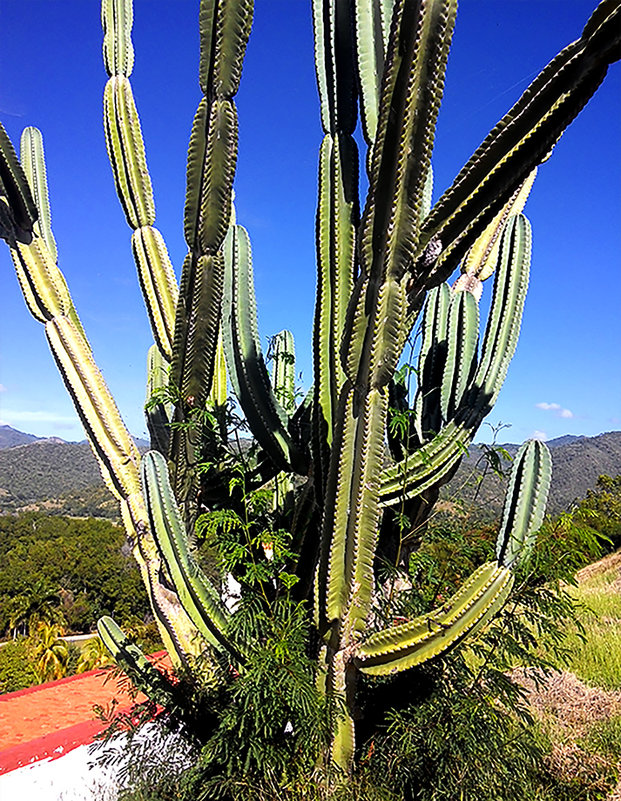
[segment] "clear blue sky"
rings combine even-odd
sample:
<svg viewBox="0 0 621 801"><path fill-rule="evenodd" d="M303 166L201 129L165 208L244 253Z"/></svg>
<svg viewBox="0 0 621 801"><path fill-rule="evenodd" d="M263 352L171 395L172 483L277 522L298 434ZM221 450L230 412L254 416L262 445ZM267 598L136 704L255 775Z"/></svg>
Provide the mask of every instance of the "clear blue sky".
<svg viewBox="0 0 621 801"><path fill-rule="evenodd" d="M550 438L566 433L592 435L621 427L619 287L621 252L621 69L615 64L595 98L562 138L552 159L542 166L526 210L535 230L532 275L521 340L500 399L487 421L512 424L503 440L520 441L536 432ZM132 433L145 434L142 412L146 351L151 341L129 246L130 233L116 199L102 131L101 97L106 77L102 64L99 9L96 0L0 0L0 118L15 143L26 124L40 127L45 139L53 222L60 262L100 365ZM310 334L314 301L314 224L317 151L321 140L313 62L309 0L256 0L255 22L239 94L240 148L236 189L237 220L249 229L253 245L261 334L266 337L285 327L294 332L304 387L311 381ZM578 36L595 3L581 0L463 0L458 17L434 159L437 197L489 130L557 51ZM186 147L191 120L200 96L197 85L197 3L192 0L136 0L134 38L136 61L132 82L141 118L156 199L157 218L178 273L185 251L182 229ZM41 326L29 316L20 294L7 249L0 251L0 417L2 422L38 435L84 438L49 353Z"/></svg>

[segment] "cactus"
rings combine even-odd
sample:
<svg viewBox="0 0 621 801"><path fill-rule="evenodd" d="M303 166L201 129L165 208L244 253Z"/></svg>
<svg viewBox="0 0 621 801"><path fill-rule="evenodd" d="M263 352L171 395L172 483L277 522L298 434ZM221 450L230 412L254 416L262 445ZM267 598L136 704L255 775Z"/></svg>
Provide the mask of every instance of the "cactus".
<svg viewBox="0 0 621 801"><path fill-rule="evenodd" d="M132 249L155 343L149 355L148 421L153 450L141 460L96 365L57 261L48 202L41 136L32 128L24 134L21 166L4 131L0 131L0 233L9 245L29 310L44 324L52 352L73 399L107 483L117 498L172 663L214 672L223 658L241 672L252 647L231 625L221 585L204 574L193 551L193 528L202 509L236 509L239 501L229 459L213 460L215 452L235 455L218 411L226 406L224 368L257 447L245 479L251 489L273 487L276 524L291 533L298 555L292 597L308 605L317 637L308 646L317 662L318 684L328 697L344 699L332 722L330 761L349 772L356 751L355 688L361 675L392 675L438 656L478 630L499 610L511 590L515 566L527 555L543 516L550 477L550 456L543 444L529 441L516 457L499 535L496 560L481 566L445 604L420 618L379 629L373 611L378 584L375 565L400 537L394 508L422 522L497 398L517 343L530 266L530 226L522 211L537 168L620 55L619 0L603 0L587 23L580 38L553 59L481 144L446 192L432 206L432 148L456 10L456 0L312 0L315 54L323 139L320 148L316 228L318 277L313 339L315 383L305 399L296 406L293 343L288 331L275 337L271 380L258 336L249 233L236 222L232 197L237 147L236 95L252 20L253 0L201 0L199 17L200 39L199 81L203 97L196 112L189 144L184 229L188 250L178 287L162 234L155 227L155 205L130 78L133 62L131 0L103 0L104 61L109 77L104 94L105 135L115 183L132 236ZM166 702L172 691L108 618L99 629L112 653L156 700ZM412 399L397 378L405 344L417 323L422 329L417 388ZM366 149L367 196L361 213L358 200L359 158L354 133L359 108ZM488 278L494 276L490 311L479 343L479 298ZM396 569L405 568L406 551L397 547ZM400 409L407 423L397 431L391 424ZM459 265L462 273L452 287L446 282Z"/></svg>

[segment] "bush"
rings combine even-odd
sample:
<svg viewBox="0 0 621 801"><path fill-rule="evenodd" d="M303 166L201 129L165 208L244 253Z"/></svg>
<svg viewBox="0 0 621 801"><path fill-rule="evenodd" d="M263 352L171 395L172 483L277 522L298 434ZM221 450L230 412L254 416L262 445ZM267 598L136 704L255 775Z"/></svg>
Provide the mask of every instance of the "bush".
<svg viewBox="0 0 621 801"><path fill-rule="evenodd" d="M40 682L35 667L35 657L33 645L27 637L5 643L0 649L0 692L6 693L24 689Z"/></svg>

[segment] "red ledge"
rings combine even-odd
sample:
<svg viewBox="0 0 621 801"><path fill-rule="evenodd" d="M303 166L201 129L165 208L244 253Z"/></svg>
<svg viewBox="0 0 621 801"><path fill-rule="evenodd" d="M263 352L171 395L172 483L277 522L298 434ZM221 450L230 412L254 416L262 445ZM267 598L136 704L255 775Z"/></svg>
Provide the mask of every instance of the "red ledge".
<svg viewBox="0 0 621 801"><path fill-rule="evenodd" d="M78 747L93 742L96 736L104 730L105 724L99 720L88 720L56 732L50 733L34 740L16 745L0 753L0 775L45 759L53 760L64 755Z"/></svg>
<svg viewBox="0 0 621 801"><path fill-rule="evenodd" d="M0 775L45 759L52 760L62 756L80 746L92 743L97 736L105 730L107 724L98 719L89 719L10 747L0 752ZM52 688L95 676L104 676L110 669L97 668L93 670L9 693L0 695L0 703L30 695ZM166 650L149 655L150 661L156 662L167 655ZM128 706L116 710L117 714L128 713L132 707Z"/></svg>

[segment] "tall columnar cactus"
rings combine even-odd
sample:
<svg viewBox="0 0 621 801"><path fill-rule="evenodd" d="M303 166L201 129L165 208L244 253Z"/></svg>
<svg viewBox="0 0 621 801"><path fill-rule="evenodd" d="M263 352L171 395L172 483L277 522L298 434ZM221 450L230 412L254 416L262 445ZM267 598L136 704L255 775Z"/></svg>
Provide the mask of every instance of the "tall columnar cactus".
<svg viewBox="0 0 621 801"><path fill-rule="evenodd" d="M224 658L242 672L252 644L234 633L220 584L202 572L193 551L193 526L200 511L235 509L239 503L228 460L214 458L217 453L237 454L222 428L227 397L223 367L258 448L245 478L249 488L273 487L278 525L290 531L298 556L294 592L307 606L317 634L308 649L316 657L319 687L344 701L332 724L331 761L347 771L356 749L355 694L360 675L392 675L443 653L484 624L503 605L513 582L513 569L528 552L543 515L550 476L550 455L543 444L529 441L516 456L494 560L480 567L445 604L420 618L384 629L375 612L380 557L404 568L403 521L423 522L497 397L517 343L530 266L530 226L522 212L537 167L601 82L610 63L621 56L620 0L603 0L587 23L580 38L552 60L479 147L446 192L432 206L432 148L456 10L456 0L313 0L316 68L324 139L320 147L316 228L318 277L313 339L315 383L303 401L295 398L293 341L288 331L274 338L271 379L258 337L249 234L236 222L232 199L237 147L236 95L253 14L253 0L202 0L200 7L200 101L189 142L184 230L188 249L178 288L163 237L156 228L153 195L130 78L133 62L131 0L103 0L104 64L110 77L103 94L106 140L118 194L132 234L132 248L155 343L149 355L148 421L153 450L141 459L98 370L59 268L51 228L41 136L34 128L24 131L21 165L4 132L0 131L0 232L9 245L29 310L45 326L50 345L107 481L118 500L162 633L175 665L194 664L192 657L203 653L203 671ZM157 700L166 700L173 691L127 643L112 620L99 624L104 641ZM406 342L417 323L422 332L415 393L410 397L398 370ZM370 186L361 211L358 198L359 156L354 133L359 112L367 150L363 158ZM489 317L480 333L479 302L485 280L494 276ZM461 274L451 287L446 281L461 264Z"/></svg>

